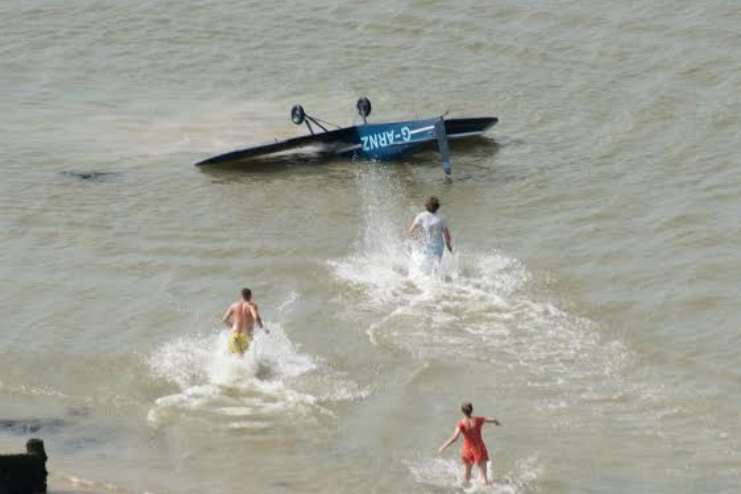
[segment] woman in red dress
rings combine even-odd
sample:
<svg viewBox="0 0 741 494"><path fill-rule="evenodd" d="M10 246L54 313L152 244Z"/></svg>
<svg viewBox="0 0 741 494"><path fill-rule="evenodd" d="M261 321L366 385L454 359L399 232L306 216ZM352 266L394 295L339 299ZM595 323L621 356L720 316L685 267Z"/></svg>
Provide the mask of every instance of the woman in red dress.
<svg viewBox="0 0 741 494"><path fill-rule="evenodd" d="M467 485L470 481L472 468L474 464L478 465L481 478L485 484L489 483L487 476L486 464L489 459L487 449L481 436L481 429L484 423L492 423L496 425L501 425L497 419L477 416L472 416L473 406L470 402L462 404L461 408L464 418L457 423L453 434L439 449L440 454L462 434L464 438L461 450L461 457L464 467L464 480Z"/></svg>

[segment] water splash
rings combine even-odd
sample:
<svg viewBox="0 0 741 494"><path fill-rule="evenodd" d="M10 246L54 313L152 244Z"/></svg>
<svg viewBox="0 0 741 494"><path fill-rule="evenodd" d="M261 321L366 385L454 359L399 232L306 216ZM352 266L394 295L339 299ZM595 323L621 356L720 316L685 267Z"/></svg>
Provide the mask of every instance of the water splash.
<svg viewBox="0 0 741 494"><path fill-rule="evenodd" d="M267 322L270 334L257 331L248 351L242 356L231 355L227 349L227 331L215 329L213 334L182 337L165 344L152 355L149 364L154 377L176 386L178 392L158 398L148 413L148 422L155 427L166 425L185 415L217 420L226 419L226 427L233 429L263 429L271 426L274 414L286 413L296 417L311 417L317 413L332 416L333 412L322 405L327 402L363 398L370 392L346 380L310 356L298 351L283 330L280 324ZM321 374L323 379L311 378L312 374ZM281 310L287 309L284 303Z"/></svg>
<svg viewBox="0 0 741 494"><path fill-rule="evenodd" d="M502 494L518 494L528 492L530 487L536 482L542 472L538 457L534 456L517 460L512 471L501 473L494 471L491 461L487 463L487 475L491 483L487 485L483 485L478 478L478 472L476 468L472 471L472 478L469 485L464 485L462 467L460 463L452 459L432 458L409 460L403 462L416 483L444 488L456 487L467 493L480 492Z"/></svg>
<svg viewBox="0 0 741 494"><path fill-rule="evenodd" d="M376 313L365 330L374 345L403 349L420 359L455 357L460 360L485 362L506 375L511 386L566 391L565 407L596 396L609 399L623 386L624 371L635 357L620 340L607 340L596 323L569 313L537 294L532 288L533 276L522 261L497 250L477 251L464 244L457 247L455 255L445 254L439 268L431 274L418 269L416 256L403 227L415 210L402 203L403 194L386 173L374 171L359 175L358 180L365 204L365 226L352 255L328 262L336 278L359 292L356 302L365 310ZM550 396L537 405L548 408L564 402L560 396L554 402Z"/></svg>

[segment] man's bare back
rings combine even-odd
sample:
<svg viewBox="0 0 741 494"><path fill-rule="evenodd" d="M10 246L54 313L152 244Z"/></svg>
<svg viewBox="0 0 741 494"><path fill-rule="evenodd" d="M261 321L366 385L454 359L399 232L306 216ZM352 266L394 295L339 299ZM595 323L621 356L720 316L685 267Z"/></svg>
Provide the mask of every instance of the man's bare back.
<svg viewBox="0 0 741 494"><path fill-rule="evenodd" d="M260 328L264 327L256 304L250 301L251 296L251 292L243 293L241 299L230 305L223 317L223 321L227 326L231 327L232 331L236 333L244 333L251 337L256 322Z"/></svg>
<svg viewBox="0 0 741 494"><path fill-rule="evenodd" d="M227 311L224 322L235 332L244 332L251 335L256 321L259 321L259 316L257 312L257 306L254 304L240 300L232 304Z"/></svg>

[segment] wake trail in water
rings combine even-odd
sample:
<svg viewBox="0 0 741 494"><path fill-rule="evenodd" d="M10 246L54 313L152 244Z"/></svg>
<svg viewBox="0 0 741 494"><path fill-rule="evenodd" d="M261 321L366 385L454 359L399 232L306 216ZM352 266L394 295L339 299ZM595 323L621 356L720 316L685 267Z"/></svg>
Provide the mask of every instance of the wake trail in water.
<svg viewBox="0 0 741 494"><path fill-rule="evenodd" d="M432 272L420 268L419 255L403 230L415 210L400 202L404 194L383 172L372 171L358 176L365 204L365 226L354 253L345 258L330 262L334 275L342 282L362 292L360 303L364 308L378 313L366 329L372 344L404 348L420 358L444 358L452 353L455 357L493 363L499 366L518 367L518 375L526 379L531 386L554 386L566 379L583 381L617 374L631 358L631 354L620 341L604 341L596 325L591 321L568 314L549 302L536 300L528 291L532 275L521 261L494 250L481 253L469 251L466 245L458 246L454 255L446 253L438 270Z"/></svg>
<svg viewBox="0 0 741 494"><path fill-rule="evenodd" d="M445 254L439 270L430 273L420 268L405 228L417 210L406 201L403 189L381 169L369 169L357 178L365 207L364 228L350 256L328 262L335 277L355 292L354 306L368 322L365 329L371 344L406 351L416 359L448 362L455 366L468 361L486 365L489 379L496 384L498 393L519 400L561 434L586 428L599 429L608 415L617 429L629 430L632 435L662 438L654 454L670 454L675 448L689 448L692 443L681 433L683 424L694 418L685 404L688 398L671 389L653 367L642 364L640 357L619 338L609 338L596 322L561 309L533 287L533 275L522 261L496 250L458 243L455 255ZM722 462L735 455L736 441L729 441L728 425L708 410L698 425L706 436L716 438L716 461ZM428 460L410 464L410 471L422 483L443 485L434 478L450 478L447 463ZM696 452L693 461L700 463L707 460L709 451Z"/></svg>
<svg viewBox="0 0 741 494"><path fill-rule="evenodd" d="M225 421L227 427L234 429L264 429L272 426L276 413L311 420L317 415L334 416L325 404L337 401L363 399L370 393L326 366L321 360L298 351L288 337L280 323L266 321L270 334L257 330L248 351L242 356L231 355L227 348L228 330L214 329L207 334L185 336L168 342L154 352L148 362L154 378L176 386L177 392L156 399L148 414L148 422L154 427L160 427L185 417L195 417L211 420ZM297 297L293 293L289 299L277 308L280 317Z"/></svg>
<svg viewBox="0 0 741 494"><path fill-rule="evenodd" d="M353 306L369 321L364 329L371 344L405 351L419 360L435 359L459 365L463 362L478 362L488 366L499 390L524 399L562 431L584 427L605 415L622 416L632 424L638 423L642 434L655 434L662 429L663 418L681 414L662 383L650 378L650 370L635 376L638 356L620 340L607 337L596 322L564 311L532 288L533 275L522 261L494 249L481 250L463 243L458 244L455 255L445 254L439 270L430 274L418 269L413 247L406 235L405 227L417 211L405 198L404 192L385 170L376 168L359 173L357 180L364 204L364 227L350 256L328 262L334 276L355 293Z"/></svg>

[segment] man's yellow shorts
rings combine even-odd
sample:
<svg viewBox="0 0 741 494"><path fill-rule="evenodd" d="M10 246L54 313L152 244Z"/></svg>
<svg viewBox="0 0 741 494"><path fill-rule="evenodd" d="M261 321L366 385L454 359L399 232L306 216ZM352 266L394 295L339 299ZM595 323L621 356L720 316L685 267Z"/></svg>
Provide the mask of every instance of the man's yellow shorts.
<svg viewBox="0 0 741 494"><path fill-rule="evenodd" d="M236 354L242 354L248 349L250 344L250 340L249 336L245 333L241 332L231 332L228 338L228 349L231 353Z"/></svg>

